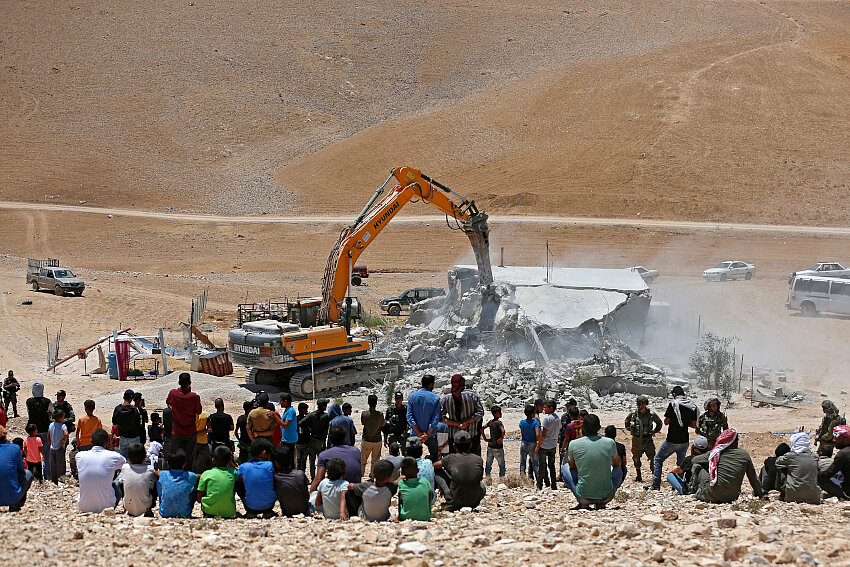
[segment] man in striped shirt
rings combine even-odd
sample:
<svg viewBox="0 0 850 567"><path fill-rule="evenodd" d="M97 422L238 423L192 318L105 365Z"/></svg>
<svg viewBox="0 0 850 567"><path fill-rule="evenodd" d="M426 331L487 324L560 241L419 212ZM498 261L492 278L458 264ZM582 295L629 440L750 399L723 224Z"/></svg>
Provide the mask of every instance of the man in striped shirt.
<svg viewBox="0 0 850 567"><path fill-rule="evenodd" d="M484 409L478 395L471 390L465 389L465 378L459 374L454 374L451 379L451 393L441 397L441 421L449 427L449 440L451 452L455 452L454 445L454 439L457 431L464 431L469 434L472 441L470 452L481 456L481 437L480 430L482 419L484 415Z"/></svg>

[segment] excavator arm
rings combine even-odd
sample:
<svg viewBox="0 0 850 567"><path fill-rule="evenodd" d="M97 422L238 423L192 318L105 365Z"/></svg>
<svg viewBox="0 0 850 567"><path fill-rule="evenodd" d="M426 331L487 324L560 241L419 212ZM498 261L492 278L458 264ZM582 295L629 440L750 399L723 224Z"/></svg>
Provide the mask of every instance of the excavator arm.
<svg viewBox="0 0 850 567"><path fill-rule="evenodd" d="M489 285L493 280L489 254L489 229L486 214L478 210L474 202L465 198L418 170L406 167L401 167L393 170L387 180L376 192L352 224L343 230L329 257L324 276L322 291L322 304L318 323L338 322L343 315L351 277L352 267L365 249L407 203L415 199L434 207L456 221L459 228L468 236L475 255L481 285ZM387 193L386 187L394 178L398 184ZM454 202L450 196L455 196L460 202Z"/></svg>

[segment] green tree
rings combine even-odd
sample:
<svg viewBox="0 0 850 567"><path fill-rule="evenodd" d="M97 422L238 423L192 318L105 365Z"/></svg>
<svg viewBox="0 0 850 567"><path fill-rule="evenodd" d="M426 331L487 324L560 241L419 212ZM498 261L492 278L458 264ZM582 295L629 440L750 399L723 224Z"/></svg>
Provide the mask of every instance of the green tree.
<svg viewBox="0 0 850 567"><path fill-rule="evenodd" d="M591 371L587 369L578 369L575 374L571 382L571 388L575 396L586 399L588 408L595 409L591 397L592 392L596 391L598 384L598 377Z"/></svg>
<svg viewBox="0 0 850 567"><path fill-rule="evenodd" d="M690 364L698 379L700 386L709 389L719 390L726 399L730 399L734 386L732 377L734 361L731 345L738 340L733 337L722 337L712 332L706 332L700 338L690 359Z"/></svg>

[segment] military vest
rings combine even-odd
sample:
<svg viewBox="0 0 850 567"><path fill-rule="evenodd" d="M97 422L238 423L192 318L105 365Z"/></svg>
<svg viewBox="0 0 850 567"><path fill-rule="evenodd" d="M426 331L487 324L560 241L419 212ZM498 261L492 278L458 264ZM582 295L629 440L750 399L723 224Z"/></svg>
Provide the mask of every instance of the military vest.
<svg viewBox="0 0 850 567"><path fill-rule="evenodd" d="M631 424L630 431L633 436L638 437L650 437L653 431L653 413L650 411L643 413L634 410L631 414Z"/></svg>

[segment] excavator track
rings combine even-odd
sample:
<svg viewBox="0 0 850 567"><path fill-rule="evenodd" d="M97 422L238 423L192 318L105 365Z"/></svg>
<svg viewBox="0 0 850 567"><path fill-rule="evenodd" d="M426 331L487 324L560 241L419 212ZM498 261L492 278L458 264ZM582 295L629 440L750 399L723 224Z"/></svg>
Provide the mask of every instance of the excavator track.
<svg viewBox="0 0 850 567"><path fill-rule="evenodd" d="M307 369L298 371L291 375L288 385L288 389L292 395L298 398L311 398L317 395L326 395L367 384L400 378L403 374L403 365L400 360L393 358L363 358L316 366L313 370ZM314 387L313 375L318 386Z"/></svg>

